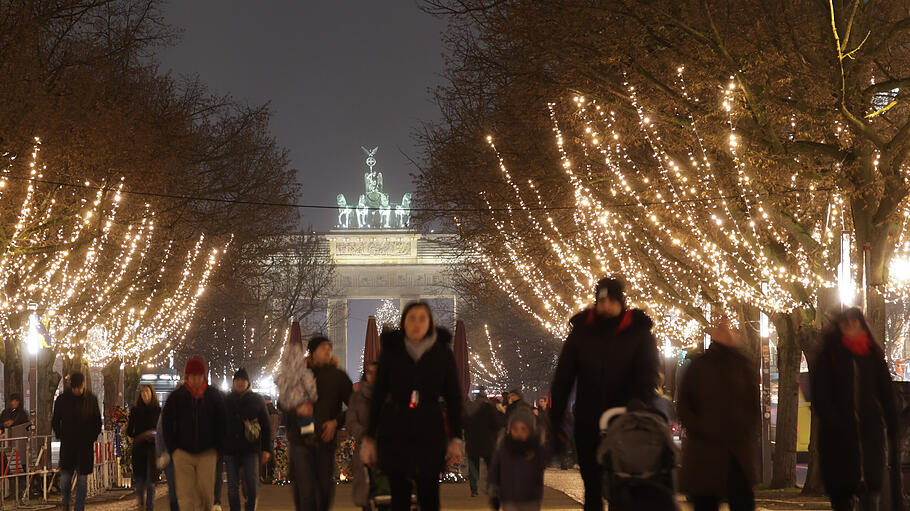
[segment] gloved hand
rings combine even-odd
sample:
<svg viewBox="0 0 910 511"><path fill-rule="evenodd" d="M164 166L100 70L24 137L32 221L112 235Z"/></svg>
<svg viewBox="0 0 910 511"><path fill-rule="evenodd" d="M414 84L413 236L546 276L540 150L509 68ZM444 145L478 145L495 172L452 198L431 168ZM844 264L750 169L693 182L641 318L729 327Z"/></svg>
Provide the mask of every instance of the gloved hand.
<svg viewBox="0 0 910 511"><path fill-rule="evenodd" d="M490 505L492 510L495 511L499 511L501 504L499 498L495 497L491 497L490 500Z"/></svg>

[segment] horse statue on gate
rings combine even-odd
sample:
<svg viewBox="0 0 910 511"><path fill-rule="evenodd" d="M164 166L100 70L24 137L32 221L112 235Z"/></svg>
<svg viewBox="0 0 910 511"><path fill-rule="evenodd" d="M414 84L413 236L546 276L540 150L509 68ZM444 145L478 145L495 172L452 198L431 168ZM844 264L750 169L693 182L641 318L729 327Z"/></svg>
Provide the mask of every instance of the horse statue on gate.
<svg viewBox="0 0 910 511"><path fill-rule="evenodd" d="M380 219L380 226L383 228L391 228L391 216L392 210L388 199L388 195L383 195L381 199L381 203L379 211Z"/></svg>
<svg viewBox="0 0 910 511"><path fill-rule="evenodd" d="M368 221L369 209L366 204L366 197L362 194L359 199L358 205L356 211L357 220L359 228L369 228L370 226Z"/></svg>
<svg viewBox="0 0 910 511"><path fill-rule="evenodd" d="M410 209L412 198L411 193L405 193L400 205L396 206L395 213L398 223L401 228L408 228L410 217Z"/></svg>
<svg viewBox="0 0 910 511"><path fill-rule="evenodd" d="M337 194L338 216L338 226L345 229L350 227L350 221L353 210L347 203L346 199L343 194Z"/></svg>

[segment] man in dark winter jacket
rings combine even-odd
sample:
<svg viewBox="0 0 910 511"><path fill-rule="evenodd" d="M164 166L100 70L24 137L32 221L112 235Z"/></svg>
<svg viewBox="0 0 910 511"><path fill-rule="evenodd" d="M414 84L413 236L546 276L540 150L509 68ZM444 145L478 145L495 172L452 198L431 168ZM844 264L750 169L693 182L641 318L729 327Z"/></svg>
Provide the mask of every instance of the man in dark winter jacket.
<svg viewBox="0 0 910 511"><path fill-rule="evenodd" d="M353 389L353 384L345 372L338 368L338 361L333 356L331 341L324 337L315 337L308 342L308 364L315 374L318 399L314 406L306 403L294 410L288 410L287 424L296 424L298 416L314 416L316 434L302 435L299 428L288 428L290 467L292 476L294 504L296 510L329 511L334 497L335 483L334 479L336 439L337 433L344 425L345 416L342 405L348 405Z"/></svg>
<svg viewBox="0 0 910 511"><path fill-rule="evenodd" d="M28 414L25 410L21 408L21 399L19 394L13 393L10 397L10 406L3 410L0 414L0 430L5 430L12 427L28 423L30 422Z"/></svg>
<svg viewBox="0 0 910 511"><path fill-rule="evenodd" d="M478 482L480 475L480 463L481 459L489 467L493 451L501 426L498 410L490 403L485 390L481 388L481 392L476 395L475 399L465 406L464 420L465 446L469 471L468 478L472 496L476 496L478 492Z"/></svg>
<svg viewBox="0 0 910 511"><path fill-rule="evenodd" d="M215 467L218 453L223 451L226 427L226 412L224 400L220 392L208 385L206 363L200 356L188 359L185 368L184 385L171 393L167 400L162 413L162 424L165 443L173 461L180 511L211 511L214 504Z"/></svg>
<svg viewBox="0 0 910 511"><path fill-rule="evenodd" d="M602 483L602 470L596 460L596 449L599 436L598 423L601 414L609 408L624 406L633 399L648 403L652 401L659 376L659 359L655 340L651 332L652 322L642 310L626 310L622 284L616 279L601 279L595 289L596 303L594 309L587 309L575 315L570 321L571 329L560 355L552 387L552 405L550 418L553 431L564 446L568 442L565 437L560 438L570 393L576 386L575 438L578 460L585 487L585 510L603 510Z"/></svg>
<svg viewBox="0 0 910 511"><path fill-rule="evenodd" d="M251 391L248 372L240 367L233 376L233 389L226 401L228 420L224 456L227 471L228 491L228 499L231 511L240 511L240 479L242 474L246 500L245 511L254 511L257 497L259 467L268 462L272 452L272 446L270 421L266 405L262 397Z"/></svg>
<svg viewBox="0 0 910 511"><path fill-rule="evenodd" d="M92 393L85 391L85 377L77 372L70 375L70 386L54 403L52 426L54 433L61 442L59 463L60 471L60 485L62 489L64 509L69 510L73 475L76 473L76 495L74 509L80 511L84 509L87 492L87 475L93 473L94 455L93 445L102 429L102 419L97 399Z"/></svg>
<svg viewBox="0 0 910 511"><path fill-rule="evenodd" d="M729 322L725 319L708 331L713 341L711 345L702 355L694 357L680 383L678 405L678 414L686 433L683 445L680 485L682 491L690 496L696 510L717 510L720 502L727 499L731 511L748 511L754 509L754 496L752 487L758 480L758 445L756 441L760 424L760 400L758 363L746 355L739 335L729 329Z"/></svg>

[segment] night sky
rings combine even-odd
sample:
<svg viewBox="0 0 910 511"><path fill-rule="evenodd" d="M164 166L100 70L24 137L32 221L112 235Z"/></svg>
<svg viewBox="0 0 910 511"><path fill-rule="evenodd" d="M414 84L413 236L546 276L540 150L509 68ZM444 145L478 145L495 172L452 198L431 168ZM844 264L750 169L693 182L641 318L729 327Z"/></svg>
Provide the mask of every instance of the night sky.
<svg viewBox="0 0 910 511"><path fill-rule="evenodd" d="M279 143L288 149L302 187L301 204L334 204L337 193L344 193L350 203L363 192L364 155L360 146L379 147L377 169L383 172L385 189L393 202L400 202L402 194L413 189L409 174L416 171L405 156L418 156L411 134L424 121L433 121L439 116L429 91L441 81L443 22L420 11L415 0L272 1L203 0L170 2L165 11L167 22L183 30L180 42L159 52L162 68L178 75L197 75L216 93L233 95L236 99L253 104L270 102L273 112L272 130ZM333 211L304 210L303 224L321 231L332 228L337 218Z"/></svg>
<svg viewBox="0 0 910 511"><path fill-rule="evenodd" d="M174 0L166 7L166 21L183 30L180 42L159 52L162 68L178 75L197 75L214 93L229 94L252 105L270 102L273 112L272 131L280 144L288 149L302 189L300 204L335 204L337 193L344 193L350 204L363 192L364 155L360 146L379 147L377 169L384 173L384 187L393 202L400 202L403 193L413 190L410 174L416 170L407 159L418 155L411 135L422 121L436 120L439 112L431 102L430 90L440 82L443 22L420 11L414 0L369 1L365 0L307 1ZM378 300L350 300L348 310L349 374L357 381L356 364L363 346L367 317L379 306ZM303 225L323 231L333 228L338 216L333 210L303 210Z"/></svg>

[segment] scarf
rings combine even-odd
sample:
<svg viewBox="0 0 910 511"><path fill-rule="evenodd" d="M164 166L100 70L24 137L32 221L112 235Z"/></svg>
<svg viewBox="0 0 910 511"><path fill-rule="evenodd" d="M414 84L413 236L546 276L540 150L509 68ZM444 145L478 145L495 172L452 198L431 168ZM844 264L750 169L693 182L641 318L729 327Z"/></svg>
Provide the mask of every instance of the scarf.
<svg viewBox="0 0 910 511"><path fill-rule="evenodd" d="M533 459L540 444L533 435L527 440L523 441L519 441L511 437L511 435L507 433L503 438L503 447L512 455L519 458L523 458L529 460Z"/></svg>
<svg viewBox="0 0 910 511"><path fill-rule="evenodd" d="M203 397L204 393L208 386L208 382L204 380L202 384L198 389L192 389L189 385L185 385L188 391L190 392L194 399L200 399Z"/></svg>
<svg viewBox="0 0 910 511"><path fill-rule="evenodd" d="M437 332L434 330L424 337L422 341L416 341L405 336L404 342L407 352L415 362L418 362L423 355L436 343L437 337Z"/></svg>
<svg viewBox="0 0 910 511"><path fill-rule="evenodd" d="M865 332L853 337L842 336L842 344L855 355L864 356L869 354L871 345L871 341L866 333Z"/></svg>

